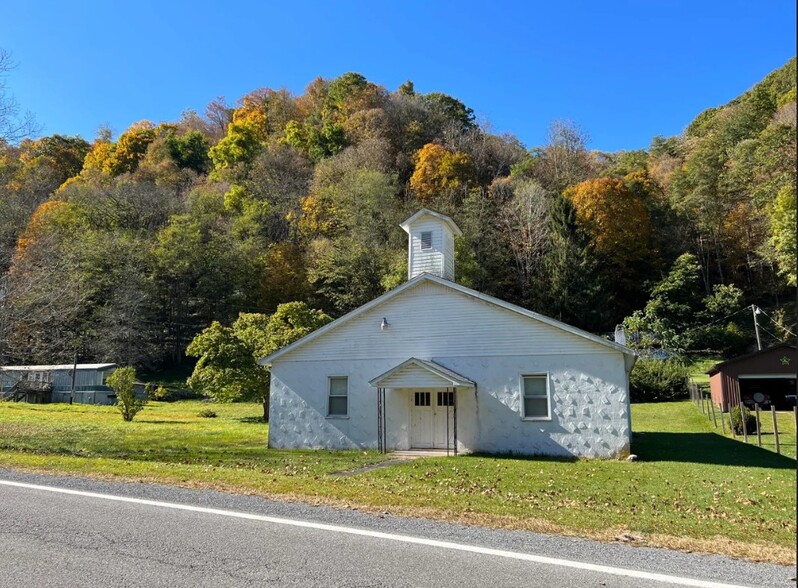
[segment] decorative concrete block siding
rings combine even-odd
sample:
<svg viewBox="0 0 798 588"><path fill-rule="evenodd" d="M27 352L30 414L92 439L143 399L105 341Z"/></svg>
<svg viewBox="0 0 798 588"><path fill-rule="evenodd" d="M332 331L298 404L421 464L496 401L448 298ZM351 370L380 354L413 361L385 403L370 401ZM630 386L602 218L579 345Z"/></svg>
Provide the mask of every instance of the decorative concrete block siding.
<svg viewBox="0 0 798 588"><path fill-rule="evenodd" d="M622 358L619 354L599 354L583 362L588 374L568 368L577 358L565 355L530 358L524 356L490 357L432 357L434 361L477 382L477 390L458 390L457 396L458 451L594 457L615 457L629 452L630 436L629 407ZM284 361L273 364L269 446L275 448L377 448L377 413L376 390L367 382L399 363L394 357L344 362L336 361L313 362L312 368L304 361ZM387 388L386 393L387 446L392 449L409 450L412 390ZM522 420L521 415L521 375L548 372L552 420ZM327 417L327 378L332 375L349 377L349 414L347 418Z"/></svg>
<svg viewBox="0 0 798 588"><path fill-rule="evenodd" d="M568 371L552 376L553 391L552 400L554 407L552 412L564 423L570 434L556 435L555 439L570 453L591 457L609 457L628 453L630 448L630 421L628 395L624 389L600 379Z"/></svg>

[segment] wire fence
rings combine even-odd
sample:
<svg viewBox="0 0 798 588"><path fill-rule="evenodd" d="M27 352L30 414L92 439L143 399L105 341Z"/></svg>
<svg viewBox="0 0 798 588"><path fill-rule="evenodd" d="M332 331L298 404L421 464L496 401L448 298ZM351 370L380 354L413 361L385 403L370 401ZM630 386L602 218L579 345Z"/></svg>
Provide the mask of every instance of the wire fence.
<svg viewBox="0 0 798 588"><path fill-rule="evenodd" d="M751 410L735 395L728 399L728 410L724 412L713 400L708 385L690 382L689 387L691 400L713 425L716 430L725 436L774 451L778 454L796 458L796 439L798 428L798 407L793 407L791 411L779 411L773 406L763 409L757 402ZM748 423L744 416L746 412L750 413L754 423ZM738 420L733 414L737 412L741 413Z"/></svg>

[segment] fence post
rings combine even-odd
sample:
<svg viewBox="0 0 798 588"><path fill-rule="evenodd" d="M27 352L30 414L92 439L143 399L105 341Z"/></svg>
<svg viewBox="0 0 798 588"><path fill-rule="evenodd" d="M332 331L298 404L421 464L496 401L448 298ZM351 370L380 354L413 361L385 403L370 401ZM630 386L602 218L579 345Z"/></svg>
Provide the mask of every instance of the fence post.
<svg viewBox="0 0 798 588"><path fill-rule="evenodd" d="M733 407L730 401L727 404L728 411L728 415L730 427L730 430L733 438L736 439L736 434L733 425L733 421L732 417Z"/></svg>
<svg viewBox="0 0 798 588"><path fill-rule="evenodd" d="M777 416L775 406L771 405L771 410L774 434L776 453L780 454L779 432L778 431Z"/></svg>
<svg viewBox="0 0 798 588"><path fill-rule="evenodd" d="M757 437L758 447L762 447L761 431L760 412L760 408L759 403L755 403L756 424L757 432Z"/></svg>
<svg viewBox="0 0 798 588"><path fill-rule="evenodd" d="M738 406L740 410L740 414L743 433L743 438L745 443L748 443L747 422L746 416L744 413L745 407L738 395Z"/></svg>
<svg viewBox="0 0 798 588"><path fill-rule="evenodd" d="M713 403L711 396L709 400L709 405L711 410L713 422L714 424L714 428L717 429L717 420L715 411L714 406L714 401Z"/></svg>
<svg viewBox="0 0 798 588"><path fill-rule="evenodd" d="M722 405L721 404L720 411L720 419L722 430L724 437L726 433L725 428L725 422L722 409Z"/></svg>

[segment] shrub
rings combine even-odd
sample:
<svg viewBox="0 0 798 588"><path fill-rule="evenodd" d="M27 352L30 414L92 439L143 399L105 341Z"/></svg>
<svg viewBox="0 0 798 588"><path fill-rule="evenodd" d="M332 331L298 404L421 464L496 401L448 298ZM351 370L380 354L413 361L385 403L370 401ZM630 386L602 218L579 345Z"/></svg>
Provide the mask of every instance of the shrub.
<svg viewBox="0 0 798 588"><path fill-rule="evenodd" d="M198 414L200 417L205 418L216 418L217 416L216 412L210 409L206 408L206 409L201 410Z"/></svg>
<svg viewBox="0 0 798 588"><path fill-rule="evenodd" d="M159 384L151 393L150 398L157 400L162 400L166 398L168 394L167 390L164 386Z"/></svg>
<svg viewBox="0 0 798 588"><path fill-rule="evenodd" d="M113 372L107 379L107 383L115 392L117 399L116 405L123 417L123 421L132 421L135 415L143 409L147 402L146 398L142 399L137 397L135 388L136 373L134 367L120 367Z"/></svg>
<svg viewBox="0 0 798 588"><path fill-rule="evenodd" d="M737 406L732 409L732 425L735 433L739 435L743 435L743 420L745 423L746 434L752 434L756 433L756 418L748 408Z"/></svg>
<svg viewBox="0 0 798 588"><path fill-rule="evenodd" d="M659 360L639 358L636 363L630 375L630 397L632 402L654 402L671 401L688 397L688 390L689 374L688 370L680 360L676 359Z"/></svg>

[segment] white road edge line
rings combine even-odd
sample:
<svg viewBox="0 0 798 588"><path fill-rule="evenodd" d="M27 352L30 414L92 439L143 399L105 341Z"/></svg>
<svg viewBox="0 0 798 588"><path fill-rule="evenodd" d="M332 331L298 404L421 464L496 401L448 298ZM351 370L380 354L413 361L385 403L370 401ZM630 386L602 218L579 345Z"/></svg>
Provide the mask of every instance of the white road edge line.
<svg viewBox="0 0 798 588"><path fill-rule="evenodd" d="M703 588L746 588L748 587L630 569L607 566L496 549L487 548L443 541L334 525L281 518L226 510L113 495L10 481L0 480L1 485L136 504L230 517L319 530L356 535L480 554L590 571L626 577L652 580L670 584Z"/></svg>

